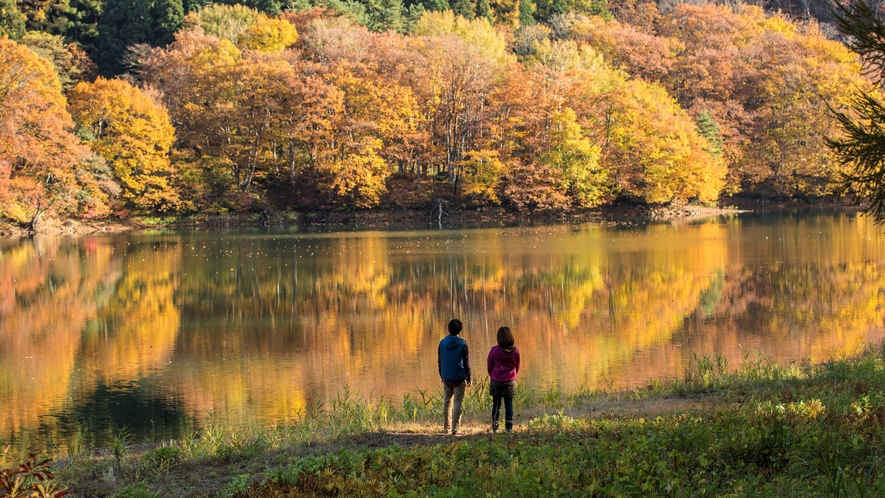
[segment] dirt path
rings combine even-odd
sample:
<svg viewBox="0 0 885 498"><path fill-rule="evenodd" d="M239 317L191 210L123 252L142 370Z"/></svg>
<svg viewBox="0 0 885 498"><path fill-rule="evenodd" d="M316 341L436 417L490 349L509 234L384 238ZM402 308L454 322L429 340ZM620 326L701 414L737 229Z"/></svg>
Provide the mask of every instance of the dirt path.
<svg viewBox="0 0 885 498"><path fill-rule="evenodd" d="M677 398L655 398L636 400L608 400L589 402L573 408L560 410L544 409L533 409L514 414L518 432L523 431L530 420L546 414L560 414L571 417L613 418L626 417L644 417L648 419L689 411L702 409L710 402L694 398ZM342 438L326 447L319 445L309 453L317 454L343 447L382 448L396 445L407 447L450 443L456 439L439 428L431 429L426 426L414 426L393 430L375 431ZM465 435L457 438L467 440L492 437L490 426L484 422L478 414L471 414L463 424Z"/></svg>

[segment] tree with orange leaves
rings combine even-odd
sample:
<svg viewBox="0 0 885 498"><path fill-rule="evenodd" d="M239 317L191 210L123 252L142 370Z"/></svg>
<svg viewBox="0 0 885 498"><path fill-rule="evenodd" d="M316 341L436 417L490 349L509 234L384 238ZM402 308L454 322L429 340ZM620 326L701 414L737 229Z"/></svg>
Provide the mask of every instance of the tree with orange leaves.
<svg viewBox="0 0 885 498"><path fill-rule="evenodd" d="M100 164L87 161L89 154L72 132L74 124L66 109L66 102L57 76L50 63L23 46L4 38L0 38L0 216L36 228L44 214L80 215L87 212L96 215L107 214L108 192L113 192L113 186L100 178Z"/></svg>

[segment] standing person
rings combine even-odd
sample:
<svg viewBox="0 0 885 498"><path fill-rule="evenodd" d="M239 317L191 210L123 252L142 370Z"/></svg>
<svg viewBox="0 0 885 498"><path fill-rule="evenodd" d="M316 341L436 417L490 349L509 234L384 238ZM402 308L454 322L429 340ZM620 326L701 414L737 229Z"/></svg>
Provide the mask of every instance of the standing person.
<svg viewBox="0 0 885 498"><path fill-rule="evenodd" d="M462 321L453 318L448 325L448 335L440 341L438 349L438 360L439 374L444 386L444 431L451 431L452 435L461 436L465 434L459 429L462 413L462 403L466 389L471 383L471 373L468 346L466 341L458 336L462 329Z"/></svg>
<svg viewBox="0 0 885 498"><path fill-rule="evenodd" d="M501 402L503 397L505 408L505 427L507 432L511 432L513 425L513 399L516 395L516 379L520 366L520 352L515 346L514 337L509 327L503 326L497 330L497 345L491 348L487 360L487 366L490 379L490 393L493 398L492 411L492 430L494 434L498 432Z"/></svg>

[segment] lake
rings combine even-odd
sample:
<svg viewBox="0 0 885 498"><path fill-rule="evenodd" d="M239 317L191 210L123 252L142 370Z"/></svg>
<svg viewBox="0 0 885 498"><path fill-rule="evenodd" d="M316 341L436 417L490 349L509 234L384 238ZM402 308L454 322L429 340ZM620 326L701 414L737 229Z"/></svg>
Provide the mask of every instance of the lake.
<svg viewBox="0 0 885 498"><path fill-rule="evenodd" d="M795 359L825 360L849 354L884 338L883 307L885 296L885 228L856 213L822 212L799 214L745 214L699 221L615 226L594 223L470 228L421 227L382 231L193 231L0 240L0 445L13 444L13 455L78 438L89 445L107 444L110 429L127 426L137 441L167 439L195 430L210 420L233 424L266 424L288 420L307 407L349 389L371 398L401 399L403 394L439 390L435 350L452 316L463 319L476 379L486 378L485 359L499 325L511 326L522 355L521 385L541 389L625 389L681 377L694 354L723 354L736 367L745 353L779 362Z"/></svg>

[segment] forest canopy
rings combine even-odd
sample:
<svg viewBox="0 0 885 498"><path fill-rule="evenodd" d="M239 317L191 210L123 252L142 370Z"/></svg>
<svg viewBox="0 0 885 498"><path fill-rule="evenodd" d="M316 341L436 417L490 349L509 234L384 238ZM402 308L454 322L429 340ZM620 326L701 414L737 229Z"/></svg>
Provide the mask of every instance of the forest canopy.
<svg viewBox="0 0 885 498"><path fill-rule="evenodd" d="M801 21L751 5L560 2L437 0L404 4L397 0L256 1L244 4L182 3L178 0L66 0L63 4L4 0L0 5L0 218L35 225L44 214L63 217L214 214L260 210L425 209L442 199L465 208L494 205L516 210L563 210L604 205L621 200L651 204L715 203L723 195L806 199L837 195L844 167L826 145L843 132L829 109L849 113L854 90L878 96L878 88L864 76L857 55L825 34L832 31L809 17Z"/></svg>

